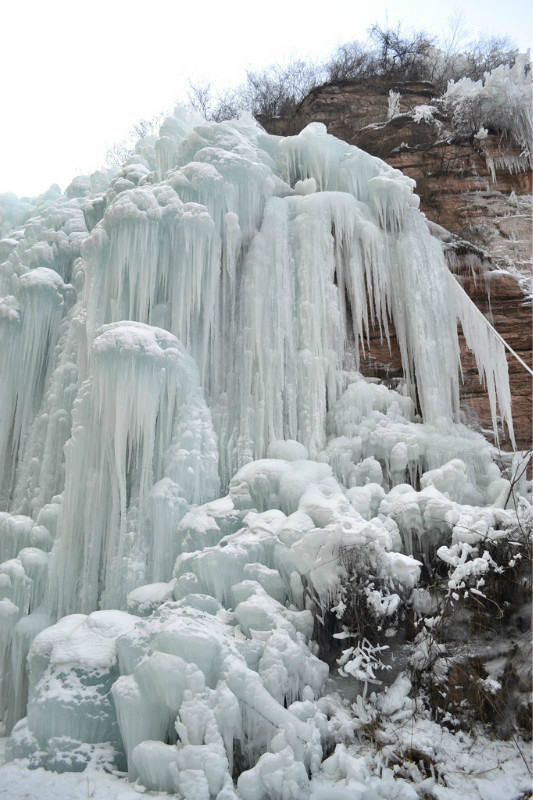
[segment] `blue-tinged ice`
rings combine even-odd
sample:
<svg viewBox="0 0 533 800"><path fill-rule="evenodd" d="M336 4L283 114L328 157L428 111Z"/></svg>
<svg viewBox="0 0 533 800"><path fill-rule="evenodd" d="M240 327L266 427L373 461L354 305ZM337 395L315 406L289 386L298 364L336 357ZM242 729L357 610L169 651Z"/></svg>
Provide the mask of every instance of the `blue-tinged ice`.
<svg viewBox="0 0 533 800"><path fill-rule="evenodd" d="M411 180L379 160L327 134L324 125L311 124L297 137L268 136L250 117L211 124L182 109L164 123L155 145L147 141L114 177L101 174L75 179L63 199L54 189L28 205L3 195L0 285L0 653L3 663L0 709L10 737L9 754L52 769L84 769L91 748L110 741L117 752L115 764L152 791L179 792L186 800L309 798L315 780L369 780L345 746L355 728L327 681L329 671L313 639L315 620L330 611L342 616L346 577L360 558L386 591L368 586L367 607L383 623L406 601L422 602L417 586L424 563L436 555L461 572L461 552L516 522L511 484L493 461L493 449L482 436L460 425L458 318L488 388L495 428L500 415L512 436L512 416L504 348L448 272L439 241L430 235ZM395 391L359 373L373 327L389 342L394 328L405 377ZM344 651L343 673L364 682L364 641ZM399 676L381 713L405 713L410 685Z"/></svg>

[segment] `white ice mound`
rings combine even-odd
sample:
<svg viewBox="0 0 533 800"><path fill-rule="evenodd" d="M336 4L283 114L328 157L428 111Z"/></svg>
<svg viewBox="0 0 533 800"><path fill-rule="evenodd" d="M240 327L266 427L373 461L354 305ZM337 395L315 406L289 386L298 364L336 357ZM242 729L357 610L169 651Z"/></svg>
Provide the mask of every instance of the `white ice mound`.
<svg viewBox="0 0 533 800"><path fill-rule="evenodd" d="M329 436L325 449L320 455L320 460L330 464L336 477L346 487L364 486L370 483L382 485L386 491L397 484L408 482L413 485L427 472L449 465L437 482L444 492L450 490L452 499L477 504L494 502L488 487L501 475L492 460L493 455L484 437L464 426L442 418L434 423L413 422L413 404L411 398L390 390L383 385L367 382L361 375L352 374L350 383L328 415L327 419ZM459 475L452 465L458 460L462 464Z"/></svg>
<svg viewBox="0 0 533 800"><path fill-rule="evenodd" d="M27 723L16 729L12 741L13 757L26 757L36 750L46 751L51 739L58 738L78 744L83 743L110 742L121 748L115 710L110 695L111 686L118 676L116 640L118 636L131 629L138 619L121 611L99 611L87 616L78 614L65 617L56 624L40 632L32 643L29 654L29 668L30 680Z"/></svg>
<svg viewBox="0 0 533 800"><path fill-rule="evenodd" d="M313 754L320 751L319 736L313 726L304 724L283 706L283 700L292 689L299 695L305 685L313 684L315 693L319 692L328 670L304 645L306 639L292 626L286 626L283 640L276 645L273 636L264 635L265 641L245 638L229 623L231 618L219 605L206 597L197 594L180 603L166 603L147 620L118 640L119 660L127 673L114 684L113 693L128 758L130 777L139 774L148 788L155 788L154 777L150 778L148 753L154 739L174 746L166 752L169 763L163 772L166 783L181 791L182 770L196 769L204 772L213 797L219 791L232 769L235 742L239 742L240 757L253 762L255 752L263 751L277 731L284 731L301 758L310 763ZM273 685L277 665L277 697L272 696L269 684ZM210 778L210 761L219 765ZM259 660L259 673L249 667ZM213 793L212 780L219 787Z"/></svg>
<svg viewBox="0 0 533 800"><path fill-rule="evenodd" d="M404 534L416 514L421 528L442 533L438 557L454 566L457 585L467 574L461 550L470 546L475 528L481 537L501 535L490 527L512 524L513 512L463 507L449 498L448 491L459 490L456 475L464 475L464 464L458 460L423 476L421 492L402 484L387 493L375 483L343 492L327 464L266 459L243 467L231 487L242 491L189 510L178 526L181 543L191 547L197 534L200 550L182 552L176 561L173 580L141 586L129 593L128 602L143 618L113 611L68 616L36 637L30 651L30 700L27 719L15 727L9 745L10 757L28 757L35 766L70 762L71 768L84 768L82 743L112 742L131 779L139 779L149 790L176 792L191 800L236 796L232 775L240 773L236 789L243 798L283 796L283 785L302 798L313 796L311 791L334 774L342 781L341 761L351 775L353 766L341 747L335 759L322 762L324 750L352 738L354 723L336 696L327 693L328 666L317 657L318 646L313 640L315 619L336 615L340 640L349 639L340 661L344 674L359 682L378 682L370 664L362 662L365 644L342 624L352 584L363 598L362 613L379 625L392 626L398 609L415 596L422 564L407 553L397 552L402 544L395 518ZM383 714L408 714L413 706L405 680L382 697ZM232 498L270 504L281 499L282 480L290 480L290 502L298 508L287 514L276 507L261 511L235 508ZM490 565L487 559L472 559L471 566L481 577ZM357 509L368 511L377 501L384 512L366 519ZM428 512L440 508L442 527L436 526ZM362 771L361 791L369 791L370 777ZM51 743L61 754L52 762ZM60 736L63 714L70 719Z"/></svg>
<svg viewBox="0 0 533 800"><path fill-rule="evenodd" d="M273 608L274 619L280 618L283 627L259 638L245 637L231 616L212 598L197 594L180 603L166 603L145 621L122 612L108 611L68 616L36 636L30 651L30 691L27 720L16 727L10 741L10 757L45 758L49 741L61 738L61 746L75 762L79 743L111 742L119 751L123 746L131 779L138 776L147 787L187 793L188 770L197 770L209 788L206 798L215 797L225 784L231 785L235 746L243 763L252 766L276 735L281 733L294 759L316 771L321 759L320 733L312 721L303 721L286 706L307 692L307 697L318 697L329 669L307 649L307 638ZM153 769L153 757L159 766Z"/></svg>

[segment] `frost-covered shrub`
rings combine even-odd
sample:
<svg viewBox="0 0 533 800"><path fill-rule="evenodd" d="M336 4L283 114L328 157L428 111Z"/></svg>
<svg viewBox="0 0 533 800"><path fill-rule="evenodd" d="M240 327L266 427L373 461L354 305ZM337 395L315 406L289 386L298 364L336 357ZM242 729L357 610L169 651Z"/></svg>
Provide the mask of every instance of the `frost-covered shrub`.
<svg viewBox="0 0 533 800"><path fill-rule="evenodd" d="M324 624L332 631L341 625L341 630L333 633L331 637L341 643L342 651L337 660L340 676L353 676L365 686L369 684L378 685L382 682L375 673L392 668L383 659L383 653L389 649L387 642L397 634L399 623L405 618L406 602L419 578L421 563L407 556L387 550L384 542L376 537L373 541L341 547L339 555L345 577L339 584L334 605L330 608Z"/></svg>
<svg viewBox="0 0 533 800"><path fill-rule="evenodd" d="M426 589L415 590L412 603L415 622L414 648L409 660L417 681L427 692L431 708L436 717L453 727L469 727L475 722L490 723L504 739L521 726L521 717L527 717L527 709L523 702L523 692L531 691L530 649L523 631L530 627L530 611L533 528L531 510L523 501L518 508L517 523L482 533L479 528L464 529L463 537L455 536L451 547L443 546L437 552L445 573ZM505 630L507 636L515 634L515 645L511 648L500 643Z"/></svg>
<svg viewBox="0 0 533 800"><path fill-rule="evenodd" d="M460 45L461 31L451 29L451 39L432 37L423 31L407 31L398 26L394 29L374 24L369 31L369 40L365 42L353 41L340 45L327 62L325 66L329 81L354 80L366 80L370 78L383 77L398 81L431 81L439 91L445 88L447 81L465 76L477 81L484 73L501 65L511 63L516 53L509 41L502 37L482 37L478 40Z"/></svg>
<svg viewBox="0 0 533 800"><path fill-rule="evenodd" d="M437 552L437 556L449 566L446 587L446 599L452 605L461 601L474 610L475 615L488 615L493 621L505 619L515 609L527 601L531 587L531 563L533 536L533 526L530 514L518 509L518 523L500 529L488 528L485 534L479 527L455 535L451 547L442 546Z"/></svg>
<svg viewBox="0 0 533 800"><path fill-rule="evenodd" d="M531 144L533 136L532 83L531 67L528 56L520 53L512 66L502 65L484 75L482 79L475 81L465 76L456 82L451 80L443 97L444 105L453 115L453 127L459 134L472 135L485 129L492 130L505 136L525 151L525 155L531 157Z"/></svg>

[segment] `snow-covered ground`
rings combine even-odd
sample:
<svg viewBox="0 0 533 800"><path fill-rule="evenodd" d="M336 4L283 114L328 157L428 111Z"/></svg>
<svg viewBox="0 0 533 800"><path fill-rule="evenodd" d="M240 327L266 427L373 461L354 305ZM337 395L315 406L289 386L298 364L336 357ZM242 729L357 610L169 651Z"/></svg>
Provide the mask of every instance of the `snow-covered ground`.
<svg viewBox="0 0 533 800"><path fill-rule="evenodd" d="M368 742L352 749L357 769L347 777L336 781L327 775L316 776L311 784L311 800L418 800L525 800L532 795L531 771L532 766L531 745L522 741L495 742L485 737L462 733L453 735L445 728L426 720L409 720L398 726L392 725L384 732L390 743L400 744L409 754L409 760L388 770L377 766L387 758L381 750L386 751L388 745L370 747ZM149 791L140 783L130 783L125 775L114 774L89 766L81 773L52 773L41 768L30 770L24 760L0 765L0 798L6 800L137 800L141 793L155 800L164 800L170 796L166 793ZM374 774L362 784L359 779ZM422 760L422 753L432 759ZM3 749L6 740L0 740Z"/></svg>

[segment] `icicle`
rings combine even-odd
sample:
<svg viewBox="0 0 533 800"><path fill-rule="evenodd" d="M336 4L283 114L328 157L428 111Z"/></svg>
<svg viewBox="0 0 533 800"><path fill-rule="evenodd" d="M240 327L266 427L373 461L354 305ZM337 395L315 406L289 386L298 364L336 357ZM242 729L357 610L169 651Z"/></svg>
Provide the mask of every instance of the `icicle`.
<svg viewBox="0 0 533 800"><path fill-rule="evenodd" d="M502 419L507 425L510 439L515 448L509 384L508 366L504 347L488 322L467 295L451 273L448 273L448 281L455 300L454 307L463 330L467 346L473 351L481 380L485 383L489 397L493 427L496 443L499 439L497 411L499 409Z"/></svg>
<svg viewBox="0 0 533 800"><path fill-rule="evenodd" d="M103 221L94 231L84 246L84 254L88 262L89 286L88 317L90 338L102 323L130 319L145 323L162 325L172 332L194 355L203 376L205 371L217 294L220 268L220 238L206 209L195 203L183 203L171 187L163 185L154 189L146 186L121 193L108 208Z"/></svg>

